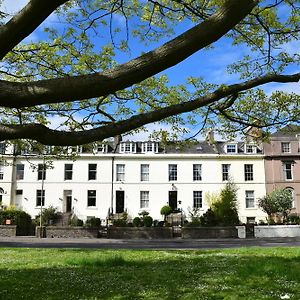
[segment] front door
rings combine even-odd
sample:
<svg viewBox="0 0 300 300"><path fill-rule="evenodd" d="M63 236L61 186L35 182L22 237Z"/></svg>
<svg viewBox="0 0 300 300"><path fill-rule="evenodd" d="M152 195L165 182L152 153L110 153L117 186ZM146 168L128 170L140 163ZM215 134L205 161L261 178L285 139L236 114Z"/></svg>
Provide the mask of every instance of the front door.
<svg viewBox="0 0 300 300"><path fill-rule="evenodd" d="M72 196L68 195L67 197L66 195L66 212L71 212L72 208Z"/></svg>
<svg viewBox="0 0 300 300"><path fill-rule="evenodd" d="M124 211L124 191L116 191L116 213L123 213Z"/></svg>
<svg viewBox="0 0 300 300"><path fill-rule="evenodd" d="M177 209L177 191L169 191L169 205L172 209L174 211L178 210Z"/></svg>

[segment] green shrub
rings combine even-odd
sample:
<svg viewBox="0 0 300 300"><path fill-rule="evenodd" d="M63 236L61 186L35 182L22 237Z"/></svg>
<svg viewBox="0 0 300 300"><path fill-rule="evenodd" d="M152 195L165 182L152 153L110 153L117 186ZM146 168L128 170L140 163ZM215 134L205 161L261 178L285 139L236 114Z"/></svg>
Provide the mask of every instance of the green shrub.
<svg viewBox="0 0 300 300"><path fill-rule="evenodd" d="M143 219L144 226L149 227L151 227L153 223L153 219L152 217L147 215L147 217L146 215Z"/></svg>
<svg viewBox="0 0 300 300"><path fill-rule="evenodd" d="M136 227L140 227L142 222L140 217L135 217L133 220L133 226Z"/></svg>
<svg viewBox="0 0 300 300"><path fill-rule="evenodd" d="M11 224L17 226L17 230L16 234L19 235L31 235L33 230L33 225L32 220L30 215L25 212L24 211L12 208L8 208L10 209L2 210L0 212L0 224L4 224L7 219L11 220Z"/></svg>
<svg viewBox="0 0 300 300"><path fill-rule="evenodd" d="M91 218L86 220L86 226L89 227L93 228L98 227L99 227L101 226L101 222L100 218L93 217Z"/></svg>
<svg viewBox="0 0 300 300"><path fill-rule="evenodd" d="M200 221L201 225L206 226L214 226L218 225L218 222L215 214L213 210L209 208L200 218Z"/></svg>
<svg viewBox="0 0 300 300"><path fill-rule="evenodd" d="M167 216L171 214L173 210L172 209L169 205L166 205L162 207L160 211L160 214L164 216L164 221L165 221Z"/></svg>
<svg viewBox="0 0 300 300"><path fill-rule="evenodd" d="M50 225L51 221L55 221L56 220L58 216L58 212L56 208L52 206L49 206L49 207L42 210L42 226L45 226ZM37 225L40 225L40 213L36 218L35 222L36 222Z"/></svg>
<svg viewBox="0 0 300 300"><path fill-rule="evenodd" d="M127 221L123 219L117 219L113 220L113 225L117 227L126 227L127 225Z"/></svg>
<svg viewBox="0 0 300 300"><path fill-rule="evenodd" d="M287 223L290 224L300 225L300 216L294 215L289 215L287 218Z"/></svg>

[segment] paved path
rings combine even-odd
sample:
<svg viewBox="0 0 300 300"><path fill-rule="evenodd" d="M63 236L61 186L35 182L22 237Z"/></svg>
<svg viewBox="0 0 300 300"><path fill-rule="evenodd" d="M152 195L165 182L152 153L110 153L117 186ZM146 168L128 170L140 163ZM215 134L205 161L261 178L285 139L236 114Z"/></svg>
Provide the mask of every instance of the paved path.
<svg viewBox="0 0 300 300"><path fill-rule="evenodd" d="M272 247L293 246L300 247L300 238L288 238L248 239L174 239L136 240L106 239L102 238L98 239L80 238L82 239L50 238L22 237L0 237L0 247L46 248L64 248L109 249L205 249L226 248L249 247Z"/></svg>

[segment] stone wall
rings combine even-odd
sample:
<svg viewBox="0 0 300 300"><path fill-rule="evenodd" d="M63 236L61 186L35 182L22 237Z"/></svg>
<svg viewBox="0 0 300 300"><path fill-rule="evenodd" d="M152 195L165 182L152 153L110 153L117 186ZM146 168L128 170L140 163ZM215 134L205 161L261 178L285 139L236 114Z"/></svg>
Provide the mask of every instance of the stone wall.
<svg viewBox="0 0 300 300"><path fill-rule="evenodd" d="M300 225L259 225L254 227L254 235L256 238L260 238L287 237L300 237Z"/></svg>
<svg viewBox="0 0 300 300"><path fill-rule="evenodd" d="M48 227L43 227L43 232L42 237L53 238L98 238L99 236L99 232L98 228L94 228L74 227L66 227L50 226L46 226ZM40 227L36 227L36 236L40 238Z"/></svg>
<svg viewBox="0 0 300 300"><path fill-rule="evenodd" d="M238 238L238 231L236 227L183 227L182 230L182 238L187 239L200 239L219 238Z"/></svg>
<svg viewBox="0 0 300 300"><path fill-rule="evenodd" d="M125 239L157 239L172 238L173 236L172 231L172 227L113 227L113 226L108 228L107 235L108 238Z"/></svg>
<svg viewBox="0 0 300 300"><path fill-rule="evenodd" d="M0 225L0 237L15 237L16 235L17 226L15 225Z"/></svg>

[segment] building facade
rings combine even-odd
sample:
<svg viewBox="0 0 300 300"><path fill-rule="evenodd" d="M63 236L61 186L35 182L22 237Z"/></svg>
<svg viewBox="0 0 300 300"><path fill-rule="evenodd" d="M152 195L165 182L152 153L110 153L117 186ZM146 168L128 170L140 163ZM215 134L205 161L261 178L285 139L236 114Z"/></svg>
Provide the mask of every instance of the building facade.
<svg viewBox="0 0 300 300"><path fill-rule="evenodd" d="M47 155L40 156L29 154L15 155L3 154L0 172L0 186L3 205L12 204L34 216L39 215L41 208L52 206L63 212L74 212L78 218L85 220L91 217L99 217L104 221L109 215L126 211L131 218L136 217L142 211L146 210L154 219L161 220L160 210L162 206L169 204L174 210L180 210L188 217L190 211L194 208L198 208L202 214L209 208L209 195L219 192L229 180L237 185L239 218L243 222L251 222L265 220L265 214L258 208L257 199L266 194L265 168L264 155L261 148L252 143L242 143L232 142L228 143L204 141L181 146L177 144L171 144L163 147L156 142L120 142L117 148L109 144L99 144L96 148L87 150L81 147L75 150L80 154L76 157L62 158L58 159Z"/></svg>
<svg viewBox="0 0 300 300"><path fill-rule="evenodd" d="M290 190L294 198L292 213L296 213L299 214L300 210L300 128L292 126L288 126L277 132L271 135L269 143L264 144L265 163L266 183L266 192L269 193L276 188L282 188Z"/></svg>

